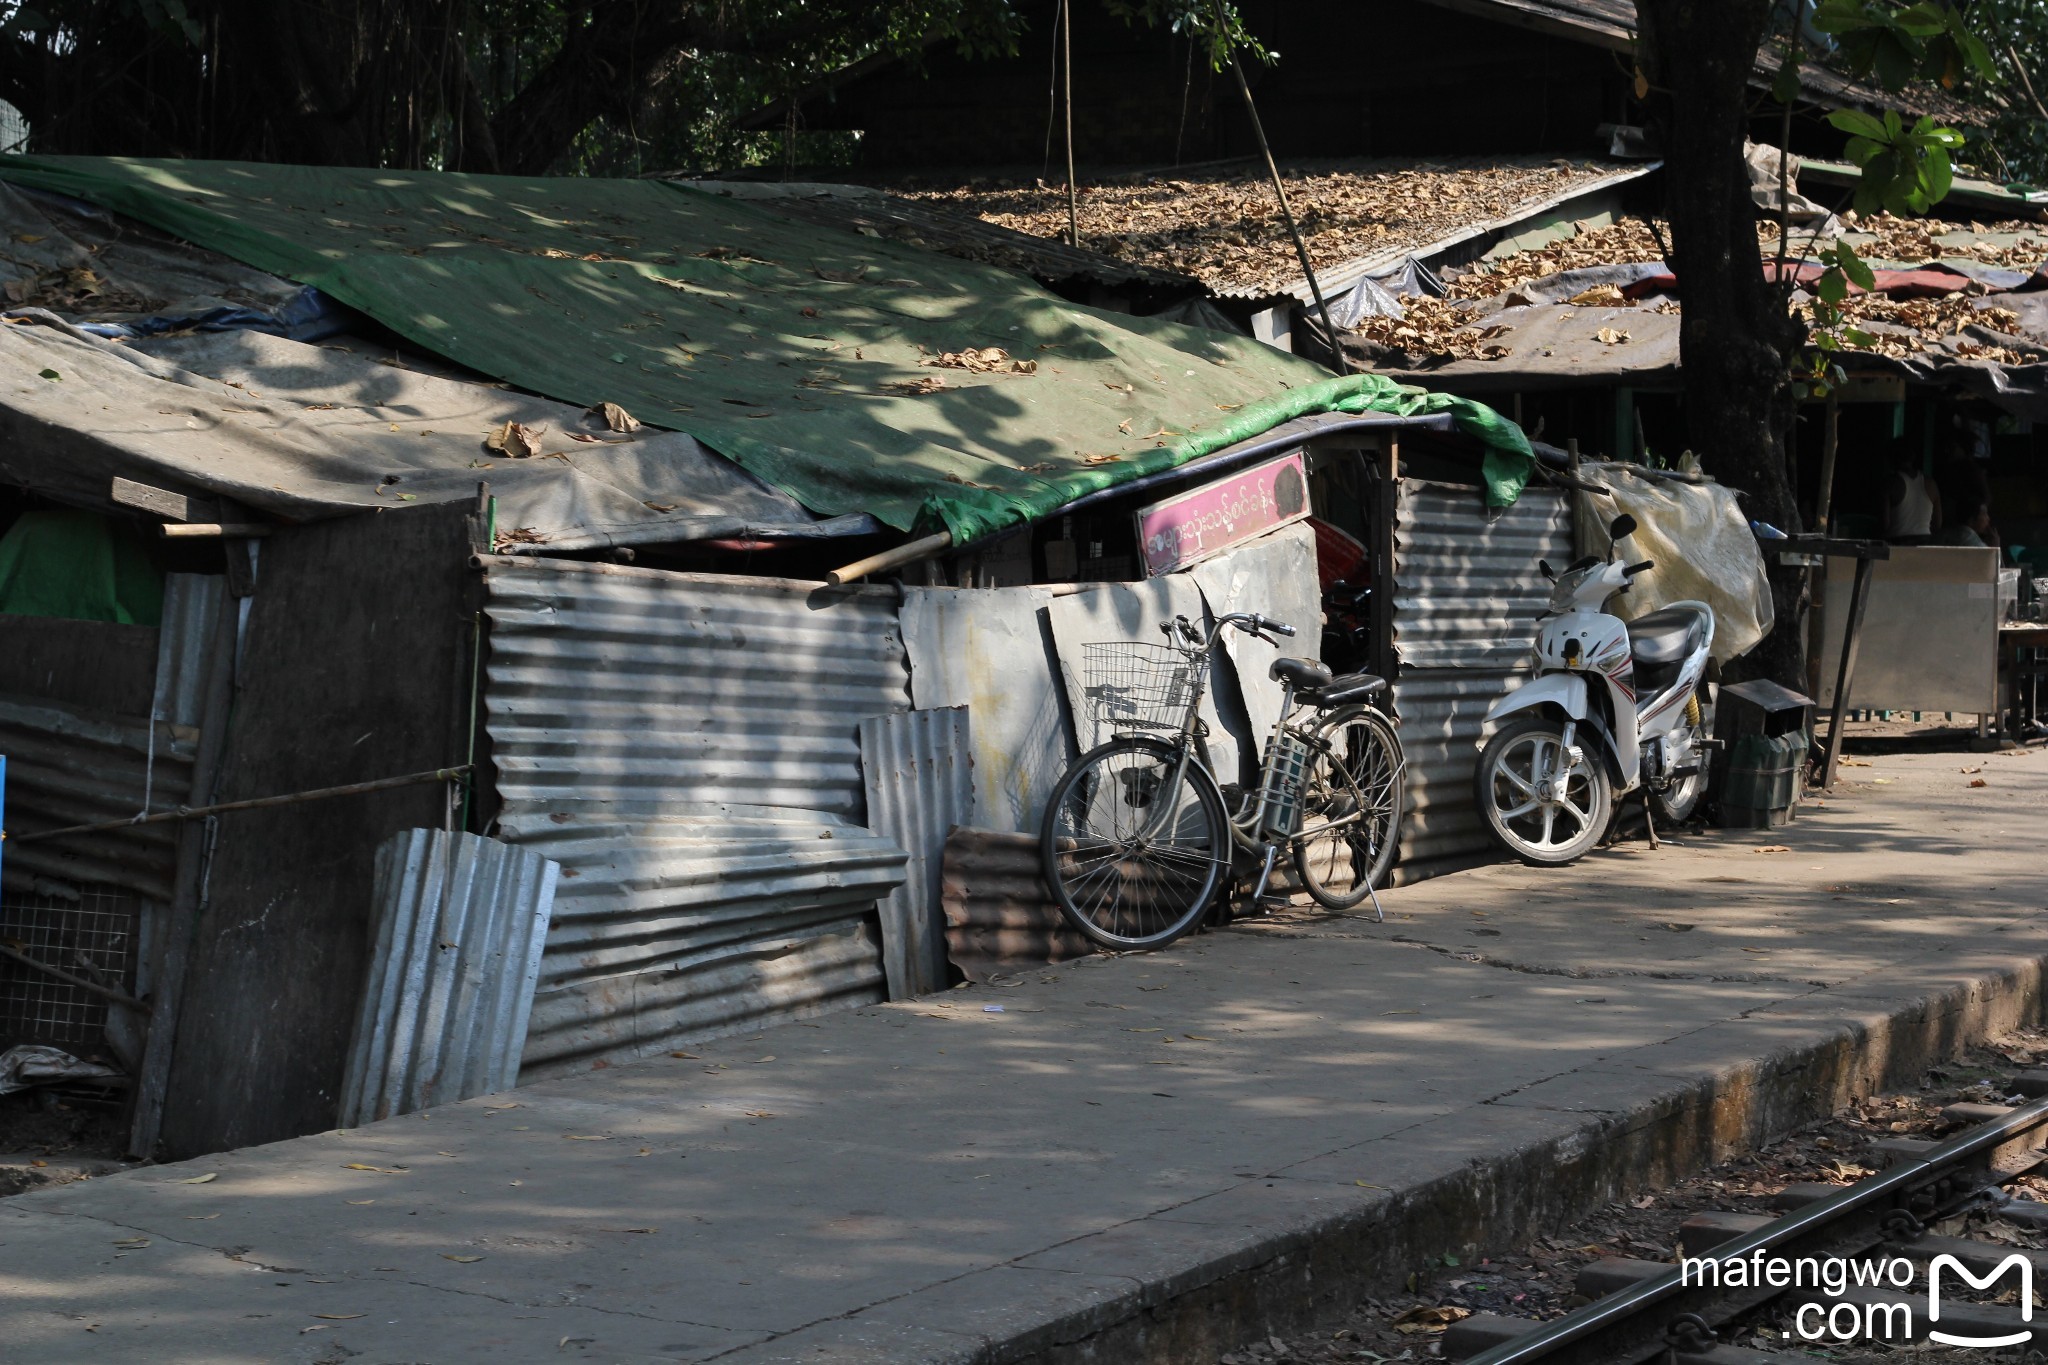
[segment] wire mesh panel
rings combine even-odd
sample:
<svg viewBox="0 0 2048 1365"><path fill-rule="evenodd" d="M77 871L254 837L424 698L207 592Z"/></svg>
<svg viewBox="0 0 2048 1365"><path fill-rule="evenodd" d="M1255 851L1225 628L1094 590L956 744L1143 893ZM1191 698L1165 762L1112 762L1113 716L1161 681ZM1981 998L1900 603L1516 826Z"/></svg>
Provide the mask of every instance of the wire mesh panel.
<svg viewBox="0 0 2048 1365"><path fill-rule="evenodd" d="M125 993L132 991L141 901L136 895L104 888L86 888L77 901L29 893L9 893L0 898L0 940L29 957ZM0 957L0 1046L22 1043L99 1046L104 1040L108 1004L101 996L6 957Z"/></svg>
<svg viewBox="0 0 2048 1365"><path fill-rule="evenodd" d="M1207 651L1192 656L1174 645L1118 641L1084 644L1081 665L1082 682L1099 731L1140 728L1176 731L1184 725L1189 704L1209 664Z"/></svg>

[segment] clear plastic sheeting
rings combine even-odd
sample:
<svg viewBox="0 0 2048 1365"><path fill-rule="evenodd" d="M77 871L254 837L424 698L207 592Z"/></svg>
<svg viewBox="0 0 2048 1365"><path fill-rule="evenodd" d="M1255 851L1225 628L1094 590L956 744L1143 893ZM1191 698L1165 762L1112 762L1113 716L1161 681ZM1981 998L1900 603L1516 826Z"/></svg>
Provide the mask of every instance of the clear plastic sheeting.
<svg viewBox="0 0 2048 1365"><path fill-rule="evenodd" d="M1712 658L1723 663L1747 653L1771 631L1775 610L1762 556L1733 491L1717 483L1694 484L1648 474L1623 463L1591 463L1580 466L1582 480L1609 489L1611 494L1578 494L1579 543L1598 553L1608 545L1607 528L1615 516L1626 513L1637 521L1637 529L1620 550L1628 561L1652 560L1656 568L1638 576L1627 592L1617 595L1607 609L1628 620L1680 601L1703 601L1713 609L1716 619Z"/></svg>

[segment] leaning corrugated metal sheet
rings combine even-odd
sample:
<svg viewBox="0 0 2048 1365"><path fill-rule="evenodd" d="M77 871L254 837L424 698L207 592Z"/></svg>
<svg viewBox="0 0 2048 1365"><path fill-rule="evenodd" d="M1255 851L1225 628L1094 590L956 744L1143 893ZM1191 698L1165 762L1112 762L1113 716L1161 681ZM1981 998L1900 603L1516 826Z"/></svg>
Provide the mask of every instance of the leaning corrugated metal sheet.
<svg viewBox="0 0 2048 1365"><path fill-rule="evenodd" d="M339 1123L345 1128L511 1087L516 1083L559 867L537 853L471 834L416 828L391 837L377 851L374 883L375 947L347 1063Z"/></svg>
<svg viewBox="0 0 2048 1365"><path fill-rule="evenodd" d="M876 902L904 880L904 850L858 826L864 807L858 726L864 718L908 709L907 673L891 592L564 562L496 560L488 576L491 635L486 706L503 809L501 835L564 866L521 1073L526 1080L576 1069L602 1058L639 1056L671 1043L884 998Z"/></svg>
<svg viewBox="0 0 2048 1365"><path fill-rule="evenodd" d="M994 975L1093 954L1096 946L1067 924L1043 883L1040 839L1034 835L965 828L954 830L944 844L943 898L949 959L970 981L982 982Z"/></svg>
<svg viewBox="0 0 2048 1365"><path fill-rule="evenodd" d="M8 755L8 829L16 835L173 809L189 802L201 704L226 592L220 576L167 575L153 698L154 740L148 718L87 712L42 699L0 698L0 754ZM175 822L10 845L4 865L8 886L26 886L32 878L119 886L160 904L171 899L179 836Z"/></svg>
<svg viewBox="0 0 2048 1365"><path fill-rule="evenodd" d="M861 723L860 732L870 828L900 844L909 853L906 880L880 903L890 995L896 999L943 989L948 985L940 887L941 858L948 833L971 819L973 763L969 708L960 706L875 717Z"/></svg>
<svg viewBox="0 0 2048 1365"><path fill-rule="evenodd" d="M1493 848L1473 800L1472 783L1484 714L1493 701L1528 674L1536 621L1550 593L1537 568L1539 558L1560 566L1572 558L1572 534L1566 500L1556 491L1532 487L1509 509L1489 513L1475 488L1402 480L1397 513L1394 607L1396 652L1401 665L1394 696L1409 771L1409 809L1401 834L1399 877L1407 882Z"/></svg>

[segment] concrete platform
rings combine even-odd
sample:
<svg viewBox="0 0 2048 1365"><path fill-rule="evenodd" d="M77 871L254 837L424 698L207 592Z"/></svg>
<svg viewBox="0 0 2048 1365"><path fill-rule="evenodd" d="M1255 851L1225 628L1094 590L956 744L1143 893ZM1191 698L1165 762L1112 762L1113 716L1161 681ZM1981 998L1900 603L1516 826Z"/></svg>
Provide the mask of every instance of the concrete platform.
<svg viewBox="0 0 2048 1365"><path fill-rule="evenodd" d="M1983 1031L2039 1018L2048 916L2048 757L1892 756L1846 771L1843 791L1780 832L1686 836L1657 853L1629 844L1562 871L1488 868L1389 893L1387 925L1302 911L1186 942L1167 953L1035 969L1013 984L850 1013L379 1124L0 1200L0 1360L268 1362L650 1361L801 1362L1200 1361L1269 1330L1287 1331L1430 1260L1506 1245L1918 1071Z"/></svg>

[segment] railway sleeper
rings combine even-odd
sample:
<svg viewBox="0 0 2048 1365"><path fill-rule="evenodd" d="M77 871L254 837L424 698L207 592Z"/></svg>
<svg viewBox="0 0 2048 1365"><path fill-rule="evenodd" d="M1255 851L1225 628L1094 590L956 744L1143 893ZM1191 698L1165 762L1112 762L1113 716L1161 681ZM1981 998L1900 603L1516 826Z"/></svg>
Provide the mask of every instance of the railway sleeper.
<svg viewBox="0 0 2048 1365"><path fill-rule="evenodd" d="M1479 1313L1450 1326L1442 1339L1442 1355L1449 1360L1461 1360L1528 1334L1542 1325L1536 1321ZM1718 1345L1705 1351L1680 1350L1663 1358L1679 1365L1784 1365L1784 1357L1733 1346Z"/></svg>

